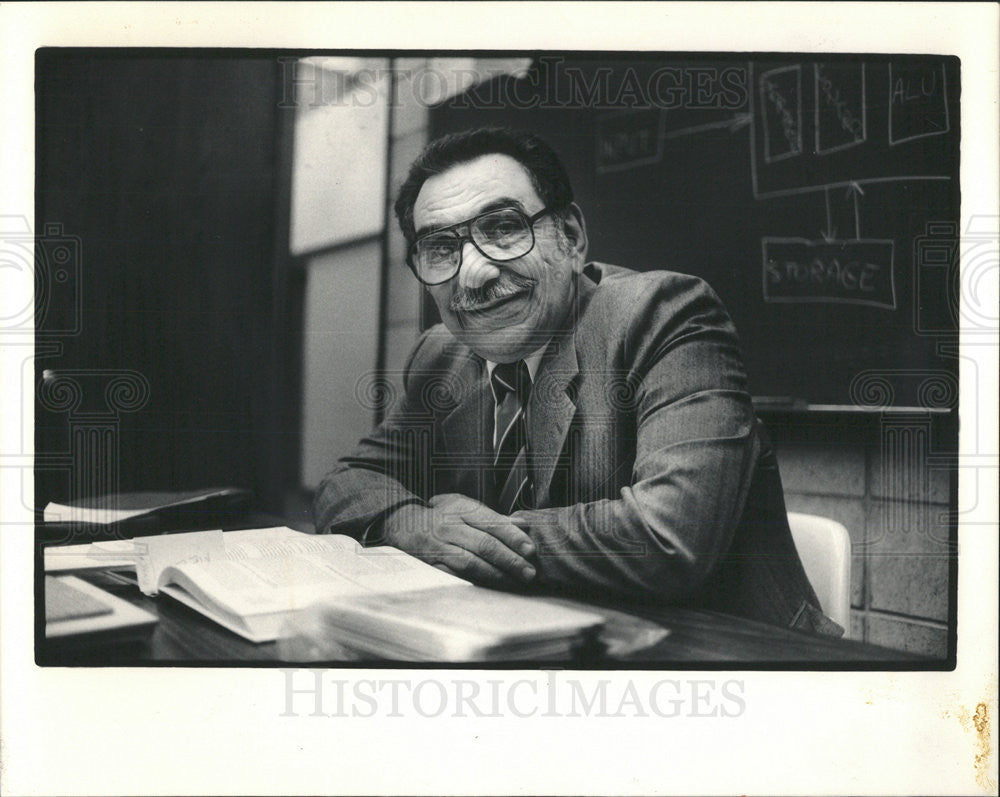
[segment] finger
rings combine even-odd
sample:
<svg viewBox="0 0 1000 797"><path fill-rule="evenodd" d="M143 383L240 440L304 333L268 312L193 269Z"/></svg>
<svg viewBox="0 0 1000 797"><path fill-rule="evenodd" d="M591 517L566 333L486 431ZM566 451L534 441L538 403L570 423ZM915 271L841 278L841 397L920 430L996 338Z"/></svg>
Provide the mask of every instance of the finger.
<svg viewBox="0 0 1000 797"><path fill-rule="evenodd" d="M525 556L532 556L535 552L535 547L528 534L513 522L511 518L496 511L485 504L464 496L443 496L447 498L459 498L461 501L448 501L452 506L440 506L439 510L452 517L456 516L466 523L497 538L509 548Z"/></svg>
<svg viewBox="0 0 1000 797"><path fill-rule="evenodd" d="M532 557L535 553L535 546L527 532L513 523L509 517L502 515L483 505L481 510L470 513L463 513L462 517L467 524L496 538L508 548L524 557Z"/></svg>
<svg viewBox="0 0 1000 797"><path fill-rule="evenodd" d="M449 495L441 497L447 502L437 506L436 510L444 520L436 532L449 531L453 534L439 537L444 541L455 543L461 538L454 535L455 530L469 526L494 537L510 550L521 557L532 557L536 551L535 546L530 537L525 531L512 523L510 518L495 511L483 503L464 496ZM486 558L495 564L503 565L492 558L487 550Z"/></svg>
<svg viewBox="0 0 1000 797"><path fill-rule="evenodd" d="M526 517L523 511L517 511L508 516L508 521L519 528L525 529L529 528L531 522L528 517Z"/></svg>
<svg viewBox="0 0 1000 797"><path fill-rule="evenodd" d="M468 550L458 545L449 545L438 554L441 560L434 565L445 571L478 584L493 586L505 586L511 583L511 578L491 564L481 559Z"/></svg>
<svg viewBox="0 0 1000 797"><path fill-rule="evenodd" d="M507 546L495 536L469 525L451 525L445 533L449 535L448 542L459 547L520 582L528 582L535 578L535 569L527 559Z"/></svg>

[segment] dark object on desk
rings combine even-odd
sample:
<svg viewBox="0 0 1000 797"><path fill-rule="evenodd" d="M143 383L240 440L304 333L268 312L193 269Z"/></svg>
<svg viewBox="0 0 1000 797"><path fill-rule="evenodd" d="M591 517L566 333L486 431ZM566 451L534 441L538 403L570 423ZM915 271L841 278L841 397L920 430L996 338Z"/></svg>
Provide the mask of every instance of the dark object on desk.
<svg viewBox="0 0 1000 797"><path fill-rule="evenodd" d="M249 490L231 487L213 487L181 492L147 492L125 493L114 496L100 496L62 504L50 503L44 509L45 523L38 526L43 543L67 542L74 538L85 538L93 540L125 539L161 533L170 530L197 530L227 526L234 517L243 517L252 496Z"/></svg>
<svg viewBox="0 0 1000 797"><path fill-rule="evenodd" d="M157 622L157 616L112 595L89 583L73 576L52 577L45 578L45 635L47 643L60 648L74 648L134 641L148 636Z"/></svg>

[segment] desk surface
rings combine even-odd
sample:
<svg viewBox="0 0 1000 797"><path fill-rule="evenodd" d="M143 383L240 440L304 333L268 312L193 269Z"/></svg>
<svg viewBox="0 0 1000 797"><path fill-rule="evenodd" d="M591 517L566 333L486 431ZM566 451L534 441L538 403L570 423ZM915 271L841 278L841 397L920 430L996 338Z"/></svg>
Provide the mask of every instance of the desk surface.
<svg viewBox="0 0 1000 797"><path fill-rule="evenodd" d="M580 666L596 668L677 668L751 666L782 668L841 669L855 667L875 669L939 669L945 664L903 652L856 641L817 636L718 613L674 607L634 612L671 630L669 636L652 646L612 660L605 658ZM117 584L107 576L91 575L86 578L129 602L157 615L159 622L148 641L84 652L52 653L41 647L37 663L60 665L152 665L165 664L261 666L280 663L277 643L252 644L166 596L151 598L140 594L134 585ZM621 609L608 610L608 622L613 624Z"/></svg>

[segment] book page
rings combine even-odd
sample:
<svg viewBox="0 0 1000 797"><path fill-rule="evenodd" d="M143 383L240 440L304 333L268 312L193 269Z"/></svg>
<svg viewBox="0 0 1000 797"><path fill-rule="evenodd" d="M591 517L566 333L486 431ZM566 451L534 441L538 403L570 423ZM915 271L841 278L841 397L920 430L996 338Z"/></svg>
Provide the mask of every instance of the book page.
<svg viewBox="0 0 1000 797"><path fill-rule="evenodd" d="M262 558L314 553L333 547L347 551L360 550L360 544L352 538L341 535L321 538L285 527L269 527L222 532L215 530L153 536L137 539L117 540L52 547L44 551L45 572L59 572L129 568L143 574L140 583L145 594L155 594L156 581L165 567L188 560L207 561L222 559L237 560L251 558Z"/></svg>
<svg viewBox="0 0 1000 797"><path fill-rule="evenodd" d="M146 595L156 595L160 574L169 566L182 563L205 562L222 558L225 554L223 531L211 531L193 532L147 537L133 543L139 556L136 565L137 579L140 590Z"/></svg>
<svg viewBox="0 0 1000 797"><path fill-rule="evenodd" d="M361 551L361 544L352 538L344 535L318 536L295 531L286 527L278 527L263 529L252 529L228 532L224 533L225 549L225 558L230 561L298 555L319 554L331 549L353 552Z"/></svg>
<svg viewBox="0 0 1000 797"><path fill-rule="evenodd" d="M303 536L310 538L302 540L286 540L261 546L255 543L233 546L222 559L182 564L168 569L161 577L161 584L177 583L192 591L192 584L215 602L240 616L301 609L318 600L334 596L364 593L386 593L434 587L465 585L469 583L443 572L407 554L392 548L363 549L349 538ZM283 547L289 552L284 554L275 553Z"/></svg>
<svg viewBox="0 0 1000 797"><path fill-rule="evenodd" d="M217 537L221 531L211 530L181 534L163 535L138 539L121 539L71 545L49 547L44 552L45 572L56 572L106 569L127 567L135 569L142 558L148 558L151 547L167 546L172 550L189 547L191 555L205 547L205 541L210 541L211 548L218 556ZM237 558L244 556L283 555L290 551L274 546L275 542L313 537L286 527L271 527L222 532L225 555ZM169 558L152 573L157 578L164 567L175 562ZM181 549L178 561L190 555ZM151 542L163 538L165 543Z"/></svg>
<svg viewBox="0 0 1000 797"><path fill-rule="evenodd" d="M54 546L46 548L43 553L44 569L46 573L120 569L135 569L139 557L132 540L117 540L104 543L86 543L62 546Z"/></svg>

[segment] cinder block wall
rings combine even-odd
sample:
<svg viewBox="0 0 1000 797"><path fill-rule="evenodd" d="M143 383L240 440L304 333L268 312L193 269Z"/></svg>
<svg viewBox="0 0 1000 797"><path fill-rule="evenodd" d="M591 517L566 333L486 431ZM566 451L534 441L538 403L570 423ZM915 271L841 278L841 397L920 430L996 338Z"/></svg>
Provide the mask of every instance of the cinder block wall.
<svg viewBox="0 0 1000 797"><path fill-rule="evenodd" d="M949 458L937 453L940 421L922 413L896 419L883 417L856 423L786 421L768 424L775 439L788 510L824 516L840 521L849 531L852 542L852 638L937 657L947 656L949 573L952 548L949 543Z"/></svg>

